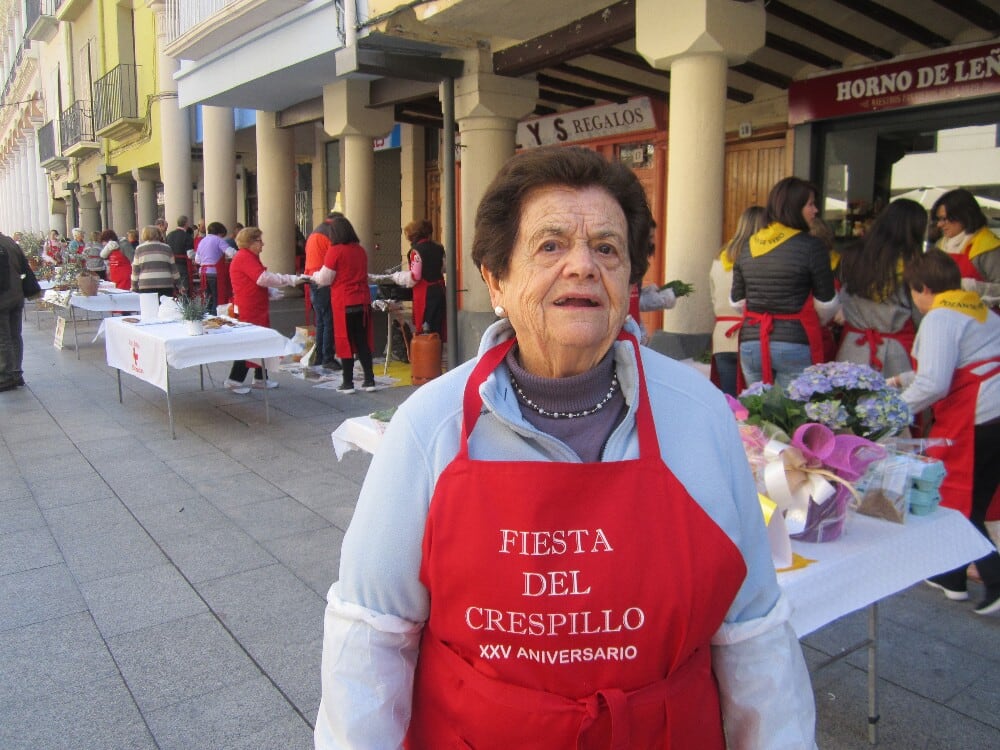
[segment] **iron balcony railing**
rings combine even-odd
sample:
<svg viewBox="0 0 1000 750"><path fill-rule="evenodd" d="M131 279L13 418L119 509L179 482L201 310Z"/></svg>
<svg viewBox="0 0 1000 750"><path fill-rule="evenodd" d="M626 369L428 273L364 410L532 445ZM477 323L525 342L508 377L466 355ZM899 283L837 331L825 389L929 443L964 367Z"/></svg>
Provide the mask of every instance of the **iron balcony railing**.
<svg viewBox="0 0 1000 750"><path fill-rule="evenodd" d="M133 64L120 64L96 81L93 87L93 118L96 131L100 132L106 127L121 120L138 118L137 66Z"/></svg>
<svg viewBox="0 0 1000 750"><path fill-rule="evenodd" d="M57 152L55 134L55 121L49 121L39 128L36 135L40 163L44 164L59 157L60 152Z"/></svg>
<svg viewBox="0 0 1000 750"><path fill-rule="evenodd" d="M12 58L9 70L5 82L0 103L6 104L8 96L18 75L20 67L23 61L23 57L25 41L23 41L17 48Z"/></svg>
<svg viewBox="0 0 1000 750"><path fill-rule="evenodd" d="M75 144L82 142L91 142L95 141L92 115L86 102L82 100L77 100L61 113L60 120L61 147L64 152Z"/></svg>

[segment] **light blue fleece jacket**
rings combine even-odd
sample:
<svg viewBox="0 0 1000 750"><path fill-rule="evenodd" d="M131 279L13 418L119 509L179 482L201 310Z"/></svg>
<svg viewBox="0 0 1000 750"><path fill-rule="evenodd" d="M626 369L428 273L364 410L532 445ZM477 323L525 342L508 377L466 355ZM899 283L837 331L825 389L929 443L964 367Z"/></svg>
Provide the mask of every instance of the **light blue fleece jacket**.
<svg viewBox="0 0 1000 750"><path fill-rule="evenodd" d="M353 519L342 548L339 581L329 590L323 663L323 694L315 734L317 748L398 747L405 733L420 629L428 617L429 596L418 578L425 521L437 479L456 454L459 447L464 386L475 364L474 359L421 387L394 414L367 474ZM787 622L788 608L777 584L757 495L735 420L722 394L697 371L646 348L640 348L662 458L692 496L741 551L749 572L713 641L713 667L719 681L729 747L780 748L813 748L814 712L811 687L798 642ZM484 409L468 443L472 460L580 462L578 456L566 445L524 421L506 369L503 364L479 387ZM618 377L629 407L627 415L607 440L603 461L621 461L639 457L635 414L638 384L634 350L629 342L614 343ZM500 321L484 332L480 354L514 334L507 321ZM636 336L639 330L630 319L626 328Z"/></svg>

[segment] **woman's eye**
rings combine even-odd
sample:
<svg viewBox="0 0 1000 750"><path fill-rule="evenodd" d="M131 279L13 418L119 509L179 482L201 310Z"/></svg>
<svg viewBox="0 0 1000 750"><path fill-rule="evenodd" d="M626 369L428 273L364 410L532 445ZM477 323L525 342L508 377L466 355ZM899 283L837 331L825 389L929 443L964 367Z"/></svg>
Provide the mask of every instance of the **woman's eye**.
<svg viewBox="0 0 1000 750"><path fill-rule="evenodd" d="M616 253L616 249L613 245L607 244L602 244L597 247L597 252L603 255L612 255Z"/></svg>
<svg viewBox="0 0 1000 750"><path fill-rule="evenodd" d="M550 241L543 243L541 250L546 253L555 252L558 248L558 244L554 241Z"/></svg>

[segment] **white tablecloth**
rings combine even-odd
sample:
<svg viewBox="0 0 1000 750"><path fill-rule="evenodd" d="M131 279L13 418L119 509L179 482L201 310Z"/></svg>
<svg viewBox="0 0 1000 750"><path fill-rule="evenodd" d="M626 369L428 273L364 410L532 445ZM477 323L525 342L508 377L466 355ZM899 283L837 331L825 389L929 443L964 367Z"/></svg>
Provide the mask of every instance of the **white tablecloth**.
<svg viewBox="0 0 1000 750"><path fill-rule="evenodd" d="M905 524L897 524L867 516L852 513L842 537L833 542L819 543L792 542L793 551L815 562L802 569L778 573L778 582L793 607L791 624L800 638L839 618L902 590L930 576L956 568L989 553L993 546L959 513L946 507L926 516L907 515ZM331 435L338 460L347 450L358 449L374 454L386 426L366 416L347 419Z"/></svg>
<svg viewBox="0 0 1000 750"><path fill-rule="evenodd" d="M94 312L107 312L116 311L131 312L140 310L138 293L123 290L107 291L101 291L93 296L86 296L75 292L47 290L42 298L45 302L62 307L73 307Z"/></svg>
<svg viewBox="0 0 1000 750"><path fill-rule="evenodd" d="M944 507L926 516L907 515L903 525L853 513L842 537L833 542L819 543L792 542L794 552L817 561L805 568L778 574L779 584L790 599L793 609L792 624L798 637L802 637L836 619L904 589L930 576L956 568L989 553L993 546L958 512Z"/></svg>
<svg viewBox="0 0 1000 750"><path fill-rule="evenodd" d="M168 391L167 366L177 369L214 362L244 359L256 360L294 353L300 347L273 329L241 323L238 327L224 327L195 336L189 335L183 322L127 323L121 318L109 318L105 322L107 364Z"/></svg>

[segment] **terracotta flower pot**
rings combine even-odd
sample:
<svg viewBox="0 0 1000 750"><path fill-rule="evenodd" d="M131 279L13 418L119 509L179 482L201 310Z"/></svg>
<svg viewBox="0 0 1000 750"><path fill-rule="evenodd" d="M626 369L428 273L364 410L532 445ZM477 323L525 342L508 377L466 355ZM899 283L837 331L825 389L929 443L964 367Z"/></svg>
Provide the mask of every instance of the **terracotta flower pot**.
<svg viewBox="0 0 1000 750"><path fill-rule="evenodd" d="M85 296L95 296L97 293L99 282L100 280L98 276L89 274L80 274L77 278L77 285L81 294Z"/></svg>

